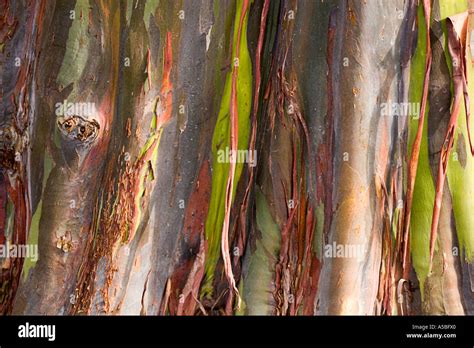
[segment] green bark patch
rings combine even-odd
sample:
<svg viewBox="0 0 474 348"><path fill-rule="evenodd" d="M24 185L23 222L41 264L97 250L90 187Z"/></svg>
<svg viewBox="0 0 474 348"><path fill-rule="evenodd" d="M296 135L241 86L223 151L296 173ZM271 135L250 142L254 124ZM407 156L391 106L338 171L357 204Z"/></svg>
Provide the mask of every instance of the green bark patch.
<svg viewBox="0 0 474 348"><path fill-rule="evenodd" d="M66 52L57 78L57 82L64 87L76 81L81 77L87 62L89 55L89 37L88 30L89 24L90 6L88 0L78 0L73 11L74 17L72 25L69 31L69 37L66 44ZM67 15L73 15L71 13Z"/></svg>
<svg viewBox="0 0 474 348"><path fill-rule="evenodd" d="M225 213L225 194L229 172L230 164L228 160L220 161L219 156L220 151L230 150L231 143L230 134L231 129L230 118L231 107L232 73L238 65L237 88L238 139L238 151L247 149L249 139L252 86L252 65L247 44L247 33L248 11L245 15L241 34L240 51L236 53L236 46L239 34L238 30L244 0L239 0L236 4L236 11L234 25L232 60L232 71L228 72L218 117L214 131L212 142L213 164L212 187L209 211L206 221L205 232L209 247L205 269L206 279L202 291L203 295L208 296L212 294L212 282L219 257L222 227ZM245 163L237 163L232 191L233 197Z"/></svg>

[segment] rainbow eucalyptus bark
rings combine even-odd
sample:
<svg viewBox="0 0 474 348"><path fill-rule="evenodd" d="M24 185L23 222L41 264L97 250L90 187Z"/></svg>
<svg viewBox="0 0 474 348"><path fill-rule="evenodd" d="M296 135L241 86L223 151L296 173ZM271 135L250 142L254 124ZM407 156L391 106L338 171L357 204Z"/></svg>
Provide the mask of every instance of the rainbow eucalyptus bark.
<svg viewBox="0 0 474 348"><path fill-rule="evenodd" d="M52 253L52 258L42 258L32 272L32 279L24 284L26 298L34 288L40 300L18 304L17 311L24 313L92 313L137 314L180 313L176 305L181 293L194 311L196 291L187 292L187 279L194 277L191 271L200 265L192 263L204 242L201 229L206 212L205 206L195 207L188 198L193 190L199 201L207 200L210 171L209 160L209 133L215 120L219 97L213 93L222 83L227 56L226 49L230 34L231 4L222 4L215 13L211 2L204 3L198 12L191 1L181 3L167 3L158 8L157 3L97 4L86 14L72 2L67 6L57 3L52 21L59 27L71 26L61 46L79 50L77 59L64 68L65 74L79 72L67 83L72 91L77 83L82 89L77 94L85 98L88 94L99 107L99 126L102 131L94 145L96 164L82 164L83 171L76 170L77 185L71 185L69 175L67 185L76 187L77 192L67 194L55 181L54 190L47 186L45 192L58 192L50 200L60 201L59 208L70 211L70 202L77 197L76 209L80 209L81 226L74 230L69 219L66 242L72 241L71 250L57 249L56 240L46 239L48 231L57 230L50 208L40 220L40 247L45 239L42 254ZM44 272L66 282L67 286L50 288L51 282L38 283ZM94 28L94 22L98 21L107 35L102 43ZM67 49L48 56L59 61L69 58ZM55 100L72 99L68 94L50 98L53 106ZM54 81L57 71L45 70L46 76ZM198 268L194 286L199 286L202 275ZM49 296L55 297L55 305L45 309L44 304L52 302ZM72 22L68 15L74 9L77 17ZM68 212L54 214L63 221ZM100 50L102 59L91 58ZM66 278L65 271L75 274L73 278ZM53 166L52 173L65 171ZM105 93L102 99L95 101L95 96ZM84 195L82 191L94 193L94 197ZM62 155L69 160L73 153ZM162 298L172 306L169 310ZM61 268L57 267L58 259L62 261ZM52 26L51 32L60 30ZM95 76L95 83L88 80ZM75 25L85 30L74 29Z"/></svg>
<svg viewBox="0 0 474 348"><path fill-rule="evenodd" d="M473 22L467 15L468 1L452 0L417 1L205 0L96 1L84 0L18 2L0 1L0 49L2 102L0 106L0 245L39 245L39 260L1 257L0 312L21 314L268 315L369 314L382 315L437 314L473 314L473 217L469 210L474 200L469 118L464 109L464 95L474 87L471 53L467 44ZM427 105L424 119L420 113L420 105Z"/></svg>
<svg viewBox="0 0 474 348"><path fill-rule="evenodd" d="M35 185L38 173L32 168L35 164L34 152L29 149L32 125L30 121L31 117L36 111L35 105L36 97L34 86L35 80L34 76L37 69L36 59L39 54L37 40L41 33L41 29L45 11L45 4L20 1L12 3L8 1L1 1L0 6L1 17L0 22L0 59L2 67L0 78L1 93L0 114L0 242L4 250L21 245L25 245L28 238L32 215L32 207L37 206L39 193ZM22 269L24 265L24 258L5 258L2 254L0 274L0 313L10 313L18 290Z"/></svg>
<svg viewBox="0 0 474 348"><path fill-rule="evenodd" d="M108 146L115 106L114 101L117 84L117 64L111 64L112 57L118 56L117 6L106 8L100 3L90 4L86 1L48 3L49 19L40 25L43 29L38 44L42 52L34 75L36 94L30 143L33 150L31 156L31 186L36 188L30 236L30 242L38 241L40 257L32 269L24 269L25 280L20 286L14 309L15 313L34 314L66 314L73 301L79 268L86 257L86 245L93 229L93 210L96 204ZM59 104L74 105L89 103L94 111L89 120L75 114L68 115L67 109Z"/></svg>
<svg viewBox="0 0 474 348"><path fill-rule="evenodd" d="M354 257L330 257L324 258L319 285L320 289L315 312L322 314L374 314L381 309L376 308L380 274L382 269L382 281L385 277L393 278L391 266L385 263L385 275L382 266L383 246L395 249L383 242L385 238L393 238L385 233L384 226L390 226L398 204L397 200L402 198L392 194L403 156L400 152L399 140L403 141L407 115L383 115L384 103L388 104L404 102L405 94L398 86L405 83L402 64L404 42L411 39L404 34L411 32L405 29L414 8L410 3L396 2L384 3L376 2L364 3L344 1L333 14L330 30L334 30L332 59L328 63L332 72L331 90L327 92L333 95L333 105L329 106L333 115L335 145L334 149L333 208L333 214L328 234L328 245L358 246L363 252ZM392 279L388 291L392 290Z"/></svg>
<svg viewBox="0 0 474 348"><path fill-rule="evenodd" d="M264 74L261 102L262 109L259 115L258 141L256 147L260 156L256 182L256 214L250 234L242 279L242 289L245 305L244 314L296 315L300 312L312 314L319 264L313 244L315 238L315 200L313 183L316 179L314 157L314 143L309 139L313 129L308 127L308 120L324 125L324 115L316 115L312 113L309 99L305 99L312 89L305 89L309 83L323 77L322 69L316 70L315 74L305 80L302 71L297 69L296 58L307 50L305 36L296 34L301 30L307 31L322 29L324 33L328 29L323 23L313 28L308 20L322 9L327 11L326 6L293 1L271 2L267 22L269 27L265 34L266 48L273 47L274 54L271 66ZM324 53L317 56L322 59L314 63L317 68L319 62L325 62ZM277 32L272 36L273 28L278 28Z"/></svg>
<svg viewBox="0 0 474 348"><path fill-rule="evenodd" d="M470 152L468 124L466 122L462 96L455 97L455 91L459 91L458 75L466 73L467 79L471 80L472 65L469 56L466 64L456 66L456 62L462 58L453 55L452 46L458 41L463 47L467 47L466 38L468 23L467 2L433 1L431 16L435 19L431 24L430 33L433 60L430 77L428 103L429 108L427 122L424 126L419 162L420 167L415 184L413 214L414 219L411 224L411 235L413 264L420 282L422 306L422 312L428 314L465 314L472 313L472 226L472 219L465 209L473 199L470 190L472 179L468 172L473 160ZM418 63L424 58L425 45L418 47L413 63L413 73L411 99L417 98L418 84L415 80L423 71ZM461 104L453 137L453 146L449 150L452 154L446 155L448 126L451 121L457 99ZM456 18L464 29L464 34L448 31L450 23ZM441 177L439 174L440 162L446 163L446 171ZM443 191L437 194L440 180L444 180ZM419 41L426 37L426 30L419 32ZM425 244L428 239L435 248L426 249ZM465 71L461 74L455 72L464 67ZM439 197L439 203L435 203L435 197ZM436 224L432 223L436 214ZM419 13L419 20L424 16ZM470 94L470 87L465 91Z"/></svg>

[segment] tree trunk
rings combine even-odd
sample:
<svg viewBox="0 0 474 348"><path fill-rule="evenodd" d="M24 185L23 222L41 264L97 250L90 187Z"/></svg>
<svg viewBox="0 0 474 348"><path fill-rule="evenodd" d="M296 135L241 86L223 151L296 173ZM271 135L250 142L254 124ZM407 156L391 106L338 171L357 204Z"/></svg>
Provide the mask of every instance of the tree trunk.
<svg viewBox="0 0 474 348"><path fill-rule="evenodd" d="M6 314L277 315L365 314L375 315L474 314L474 219L468 208L474 203L474 146L471 142L468 94L473 88L470 37L473 24L467 0L382 1L240 0L14 1L0 0L1 117L0 121L0 231L1 259L0 312ZM22 245L29 255L12 255Z"/></svg>

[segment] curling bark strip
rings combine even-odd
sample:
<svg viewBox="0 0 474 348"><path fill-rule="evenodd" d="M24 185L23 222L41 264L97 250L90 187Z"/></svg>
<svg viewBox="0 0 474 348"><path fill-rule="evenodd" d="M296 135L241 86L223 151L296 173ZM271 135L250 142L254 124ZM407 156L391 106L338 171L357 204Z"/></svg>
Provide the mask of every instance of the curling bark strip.
<svg viewBox="0 0 474 348"><path fill-rule="evenodd" d="M265 0L262 11L260 22L260 27L257 48L255 55L255 87L253 103L252 120L251 118L252 126L252 130L249 145L249 150L254 152L256 143L257 127L258 125L257 120L259 107L259 103L261 83L261 58L265 35L266 25L270 4L270 0ZM249 166L250 176L246 190L244 200L243 207L248 207L248 203L251 187L254 183L254 168Z"/></svg>
<svg viewBox="0 0 474 348"><path fill-rule="evenodd" d="M460 15L448 18L446 22L448 34L448 50L453 62L452 81L453 81L454 95L452 110L442 149L441 150L436 187L436 193L432 219L430 239L430 272L432 266L441 208L444 185L446 179L448 160L454 142L455 130L457 123L463 95L466 105L466 119L469 111L467 104L469 98L466 98L467 88L467 81L465 56L467 16L467 12ZM469 124L467 126L469 130Z"/></svg>
<svg viewBox="0 0 474 348"><path fill-rule="evenodd" d="M423 4L426 32L426 47L425 70L425 74L423 84L423 88L420 111L420 117L417 132L412 148L411 156L408 168L407 189L405 207L404 235L403 240L404 244L403 255L403 269L405 274L407 272L409 261L409 235L412 203L419 158L420 149L423 131L425 114L428 94L429 81L432 59L431 50L430 29L431 7L431 0L423 0Z"/></svg>

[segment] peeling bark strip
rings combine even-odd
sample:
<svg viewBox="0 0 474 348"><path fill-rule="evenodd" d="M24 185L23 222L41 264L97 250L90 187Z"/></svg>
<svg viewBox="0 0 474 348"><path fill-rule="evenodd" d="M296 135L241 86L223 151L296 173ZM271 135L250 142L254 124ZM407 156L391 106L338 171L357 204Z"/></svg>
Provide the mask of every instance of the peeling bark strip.
<svg viewBox="0 0 474 348"><path fill-rule="evenodd" d="M207 244L204 235L205 218L207 214L210 194L210 175L209 164L206 160L202 165L195 188L190 197L188 203L182 234L180 234L180 245L176 253L179 258L178 265L169 280L170 284L170 291L169 306L163 308L162 313L174 315L193 315L196 311L199 304L200 307L199 296L199 288L204 275L204 267Z"/></svg>
<svg viewBox="0 0 474 348"><path fill-rule="evenodd" d="M423 7L426 31L426 50L425 73L423 83L423 88L418 127L414 143L412 149L408 170L408 180L405 206L404 233L403 246L404 244L403 257L403 267L405 277L408 273L409 253L409 235L411 215L413 194L417 172L422 135L423 131L426 108L428 93L429 79L432 60L430 33L431 5L431 0L423 0Z"/></svg>
<svg viewBox="0 0 474 348"><path fill-rule="evenodd" d="M232 71L227 76L219 112L213 135L212 148L214 160L211 198L209 211L206 221L206 237L209 244L209 252L206 262L206 279L201 292L201 296L208 299L213 298L216 269L219 265L219 253L222 256L224 275L228 281L230 288L237 296L237 307L240 300L233 274L232 265L229 253L230 214L243 169L247 164L236 156L237 151L248 151L250 123L252 84L252 69L247 41L247 29L249 13L248 8L248 0L238 0L235 4L236 8L233 29L231 56ZM227 158L222 159L218 152L229 151L232 155Z"/></svg>
<svg viewBox="0 0 474 348"><path fill-rule="evenodd" d="M473 0L383 0L379 1L247 0L228 1L152 0L94 1L88 0L0 1L0 314L270 315L367 314L371 315L474 314L474 174L474 145L471 137L470 94L474 81L472 52L469 48ZM39 259L12 256L10 252L19 247L38 247Z"/></svg>
<svg viewBox="0 0 474 348"><path fill-rule="evenodd" d="M453 62L452 67L453 68L452 75L454 90L454 97L451 114L444 141L441 151L437 177L435 203L433 212L430 242L430 271L432 266L441 208L444 185L446 179L448 159L454 143L454 133L458 118L461 105L461 98L464 97L464 102L466 110L466 120L469 121L469 101L467 87L466 53L467 23L468 13L464 13L453 17L448 18L446 22L448 34L448 50ZM469 132L469 123L467 123L467 128Z"/></svg>

